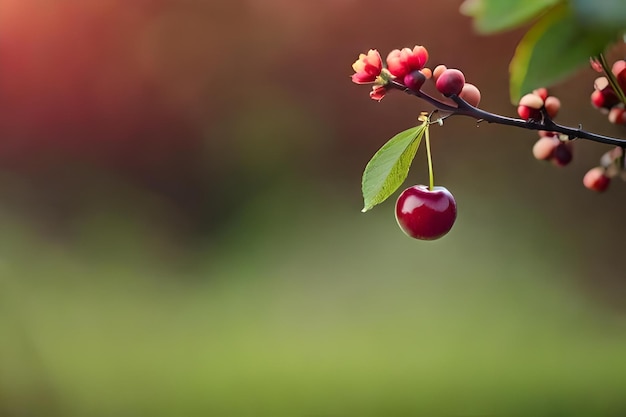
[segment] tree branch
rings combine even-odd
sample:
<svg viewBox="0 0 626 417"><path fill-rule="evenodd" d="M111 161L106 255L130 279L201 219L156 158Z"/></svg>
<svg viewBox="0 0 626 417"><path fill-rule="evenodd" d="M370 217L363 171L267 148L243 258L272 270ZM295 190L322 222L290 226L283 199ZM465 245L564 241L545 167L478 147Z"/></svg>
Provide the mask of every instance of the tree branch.
<svg viewBox="0 0 626 417"><path fill-rule="evenodd" d="M483 120L490 123L512 126L532 130L543 130L557 132L568 137L568 139L584 139L596 142L622 147L626 147L626 139L621 139L597 134L583 130L581 127L575 128L561 125L556 123L549 117L545 111L541 111L543 116L542 120L526 120L504 116L488 112L471 105L457 95L453 95L449 97L459 106L455 107L439 100L422 91L414 91L399 82L391 80L387 85L388 88L394 88L422 99L440 110L449 112L453 115L458 115L467 116L479 120Z"/></svg>

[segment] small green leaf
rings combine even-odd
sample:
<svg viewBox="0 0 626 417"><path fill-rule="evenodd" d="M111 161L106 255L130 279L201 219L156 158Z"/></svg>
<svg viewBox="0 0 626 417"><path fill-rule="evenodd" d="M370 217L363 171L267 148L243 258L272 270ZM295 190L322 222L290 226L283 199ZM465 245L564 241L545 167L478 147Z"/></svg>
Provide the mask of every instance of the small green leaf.
<svg viewBox="0 0 626 417"><path fill-rule="evenodd" d="M617 31L588 30L581 26L571 9L565 4L561 4L543 16L525 35L518 45L510 65L510 92L511 100L515 105L522 95L531 91L536 88L549 86L569 76L579 68L588 64L589 58L603 52L609 44L617 39Z"/></svg>
<svg viewBox="0 0 626 417"><path fill-rule="evenodd" d="M407 177L409 169L425 131L428 127L428 121L424 121L423 124L406 130L394 136L377 151L365 168L362 179L362 190L364 201L363 213L386 200L390 195L394 193Z"/></svg>
<svg viewBox="0 0 626 417"><path fill-rule="evenodd" d="M530 21L544 11L563 0L465 0L462 4L460 10L463 14L474 18L474 28L480 33L487 34L514 28L522 25Z"/></svg>

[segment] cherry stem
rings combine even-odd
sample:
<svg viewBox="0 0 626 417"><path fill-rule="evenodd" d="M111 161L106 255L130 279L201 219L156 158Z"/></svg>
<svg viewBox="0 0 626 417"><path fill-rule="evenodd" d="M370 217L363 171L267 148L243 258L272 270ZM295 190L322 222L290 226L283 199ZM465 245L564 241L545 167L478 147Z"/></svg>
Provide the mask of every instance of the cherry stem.
<svg viewBox="0 0 626 417"><path fill-rule="evenodd" d="M429 123L427 123L425 129L425 136L427 155L429 175L429 190L432 191L434 187L434 177L431 151L429 133Z"/></svg>
<svg viewBox="0 0 626 417"><path fill-rule="evenodd" d="M573 128L555 123L544 110L542 120L527 120L509 117L485 111L471 105L457 95L453 95L449 97L457 106L450 105L439 100L420 90L416 91L409 89L404 85L396 81L391 80L387 85L388 88L394 88L422 99L440 110L450 113L450 116L455 115L459 115L471 117L480 121L484 121L491 123L512 126L532 130L543 130L555 132L565 135L569 139L584 139L596 142L617 146L626 147L626 139L621 139L597 134L583 130L581 127Z"/></svg>

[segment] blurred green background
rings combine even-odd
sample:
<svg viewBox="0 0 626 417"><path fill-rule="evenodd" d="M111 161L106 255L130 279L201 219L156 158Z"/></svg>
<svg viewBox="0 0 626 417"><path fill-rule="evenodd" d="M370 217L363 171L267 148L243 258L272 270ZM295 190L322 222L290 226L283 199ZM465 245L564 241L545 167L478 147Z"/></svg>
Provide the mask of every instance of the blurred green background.
<svg viewBox="0 0 626 417"><path fill-rule="evenodd" d="M455 193L459 209L457 224L446 238L433 242L412 241L399 231L393 215L393 199L363 215L359 176L372 154L392 135L415 124L418 111L431 109L416 99L392 93L379 104L368 98L368 88L350 83L351 65L360 52L424 44L429 50L431 68L440 63L463 69L468 80L481 88L484 109L514 116L508 97L507 65L522 31L487 37L474 35L470 20L458 14L458 2L339 0L134 0L2 0L0 8L0 415L5 416L614 416L626 414L626 275L623 270L625 185L617 183L603 196L584 190L580 179L608 148L592 143L577 143L574 162L563 170L533 160L531 150L537 134L458 118L432 130L436 182ZM588 105L595 74L588 70L550 90L564 102L559 122L617 136L625 134ZM406 185L427 181L426 157L420 152Z"/></svg>

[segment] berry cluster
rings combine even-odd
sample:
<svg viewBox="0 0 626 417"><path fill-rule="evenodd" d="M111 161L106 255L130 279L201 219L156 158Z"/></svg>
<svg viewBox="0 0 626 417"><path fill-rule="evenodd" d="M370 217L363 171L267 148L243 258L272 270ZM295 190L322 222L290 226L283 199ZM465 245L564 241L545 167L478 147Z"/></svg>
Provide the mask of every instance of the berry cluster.
<svg viewBox="0 0 626 417"><path fill-rule="evenodd" d="M593 106L608 115L608 120L612 123L626 125L626 113L623 92L626 91L626 60L618 60L613 64L609 75L613 78L613 83L605 76L598 77L594 83L594 90L591 96L591 102ZM592 61L592 67L600 72L604 71L597 61Z"/></svg>
<svg viewBox="0 0 626 417"><path fill-rule="evenodd" d="M584 187L600 193L608 188L612 178L619 176L626 180L625 158L626 139L619 139L557 124L554 120L561 107L560 99L549 95L547 88L539 88L521 98L516 109L520 119L503 116L485 111L477 107L481 98L480 90L474 85L467 82L462 71L439 65L432 70L425 66L430 55L424 46L418 45L412 48L395 49L388 54L384 62L377 50L369 50L367 54L361 54L353 66L352 81L358 84L374 84L370 93L372 99L380 102L390 90L396 89L424 100L437 109L447 114L433 122L442 125L445 118L456 115L468 116L480 121L518 127L538 131L539 138L532 150L536 159L550 161L560 167L570 164L573 157L573 143L575 139L585 139L615 146L601 158L600 165L589 170L583 180ZM451 193L443 187L434 187L428 133L426 140L431 181L430 187L419 185L411 187L402 192L396 203L396 219L401 229L409 236L424 240L436 239L446 234L451 228L456 218L456 203ZM609 122L626 125L626 96L626 61L620 59L609 69L601 54L597 59L592 59L592 67L606 75L596 79L591 97L592 105L608 114ZM422 90L427 80L432 80L437 91L442 97L433 96ZM430 125L429 116L424 120Z"/></svg>
<svg viewBox="0 0 626 417"><path fill-rule="evenodd" d="M444 65L439 65L433 70L425 66L429 56L427 49L423 46L418 45L413 48L396 49L391 51L385 60L386 66L377 50L369 50L367 54L361 54L352 67L355 72L352 76L352 82L359 84L366 84L375 83L369 96L378 102L383 99L388 89L401 87L416 93L420 91L426 80L433 79L437 90L446 97L457 96L468 102L473 106L477 106L481 98L479 89L474 85L466 82L464 74L459 69L449 69Z"/></svg>
<svg viewBox="0 0 626 417"><path fill-rule="evenodd" d="M536 159L541 160L551 161L557 166L563 167L569 164L573 157L573 146L568 136L554 131L542 130L538 130L539 139L533 147L532 151ZM521 98L517 109L518 115L523 119L528 121L531 120L543 123L550 121L556 117L561 106L560 100L554 96L550 96L546 88L539 88Z"/></svg>

